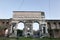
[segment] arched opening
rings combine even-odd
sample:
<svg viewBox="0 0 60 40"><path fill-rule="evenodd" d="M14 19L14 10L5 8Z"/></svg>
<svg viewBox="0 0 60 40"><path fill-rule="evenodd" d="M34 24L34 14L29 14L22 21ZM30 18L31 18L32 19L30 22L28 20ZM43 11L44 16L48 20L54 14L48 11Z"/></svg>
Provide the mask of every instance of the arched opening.
<svg viewBox="0 0 60 40"><path fill-rule="evenodd" d="M34 24L33 22L33 31L34 37L39 37L39 23L35 22Z"/></svg>
<svg viewBox="0 0 60 40"><path fill-rule="evenodd" d="M20 22L18 25L17 29L23 30L24 26L24 23Z"/></svg>
<svg viewBox="0 0 60 40"><path fill-rule="evenodd" d="M7 36L8 38L8 29L6 28L4 29L5 33L4 32L6 38Z"/></svg>
<svg viewBox="0 0 60 40"><path fill-rule="evenodd" d="M39 29L39 24L37 23L33 23L33 29L34 31L38 31Z"/></svg>
<svg viewBox="0 0 60 40"><path fill-rule="evenodd" d="M22 36L23 35L24 23L20 22L17 27L17 36Z"/></svg>

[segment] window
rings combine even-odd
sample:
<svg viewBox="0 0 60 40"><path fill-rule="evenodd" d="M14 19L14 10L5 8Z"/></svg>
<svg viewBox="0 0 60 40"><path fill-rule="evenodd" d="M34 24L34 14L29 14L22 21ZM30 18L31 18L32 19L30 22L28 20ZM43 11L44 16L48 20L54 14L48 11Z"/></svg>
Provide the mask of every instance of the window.
<svg viewBox="0 0 60 40"><path fill-rule="evenodd" d="M60 21L59 23L59 28L60 26Z"/></svg>
<svg viewBox="0 0 60 40"><path fill-rule="evenodd" d="M53 27L57 27L57 25L54 21L53 25L54 23Z"/></svg>
<svg viewBox="0 0 60 40"><path fill-rule="evenodd" d="M6 22L1 22L4 24Z"/></svg>
<svg viewBox="0 0 60 40"><path fill-rule="evenodd" d="M44 12L41 12L41 15L44 16L45 15Z"/></svg>
<svg viewBox="0 0 60 40"><path fill-rule="evenodd" d="M9 24L9 22L6 22L6 24Z"/></svg>

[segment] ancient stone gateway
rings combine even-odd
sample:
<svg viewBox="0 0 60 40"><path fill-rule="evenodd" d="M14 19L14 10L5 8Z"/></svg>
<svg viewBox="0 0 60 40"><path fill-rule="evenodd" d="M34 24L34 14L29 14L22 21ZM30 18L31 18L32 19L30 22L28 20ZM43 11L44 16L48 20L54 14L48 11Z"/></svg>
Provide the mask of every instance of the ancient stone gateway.
<svg viewBox="0 0 60 40"><path fill-rule="evenodd" d="M39 24L39 28L38 33L39 31L39 37L44 36L48 33L46 24L45 19L45 13L40 11L13 11L13 17L11 22L11 26L10 33L12 33L12 36L14 33L14 36L17 36L17 31L16 27L17 29L17 24L21 22L23 22L24 23L23 36L27 37L28 36L28 32L30 36L33 36L34 35L33 28L32 24L35 22L37 22ZM29 27L29 32L28 30Z"/></svg>

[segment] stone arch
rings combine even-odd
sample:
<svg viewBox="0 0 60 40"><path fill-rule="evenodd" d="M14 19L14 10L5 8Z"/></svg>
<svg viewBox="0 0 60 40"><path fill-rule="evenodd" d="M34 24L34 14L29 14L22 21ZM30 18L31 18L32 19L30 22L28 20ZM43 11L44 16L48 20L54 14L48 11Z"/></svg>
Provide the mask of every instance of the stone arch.
<svg viewBox="0 0 60 40"><path fill-rule="evenodd" d="M24 22L23 21L19 21L17 27L17 36L23 36L24 24Z"/></svg>
<svg viewBox="0 0 60 40"><path fill-rule="evenodd" d="M4 29L5 33L4 32L6 38L7 36L8 38L8 28L6 28Z"/></svg>
<svg viewBox="0 0 60 40"><path fill-rule="evenodd" d="M39 31L39 26L40 26L38 21L34 21L32 27L33 25L33 31L34 29L34 25L36 28L36 24L38 27L37 27Z"/></svg>
<svg viewBox="0 0 60 40"><path fill-rule="evenodd" d="M19 21L18 23L24 23L24 19L23 21Z"/></svg>
<svg viewBox="0 0 60 40"><path fill-rule="evenodd" d="M16 22L12 22L14 23L11 23L10 27L11 25L11 31L9 32L14 33L14 29L15 29L17 23Z"/></svg>
<svg viewBox="0 0 60 40"><path fill-rule="evenodd" d="M38 21L34 21L36 22L33 22L33 33L35 37L39 37L40 33L40 31L38 30L40 30L39 27L40 29L40 25Z"/></svg>
<svg viewBox="0 0 60 40"><path fill-rule="evenodd" d="M21 27L23 31L23 28L24 28L24 22L21 21L18 23L19 29ZM22 26L22 27L21 26Z"/></svg>
<svg viewBox="0 0 60 40"><path fill-rule="evenodd" d="M33 34L32 23L32 21L30 20L27 20L23 23L25 23L24 27L25 26L23 35L26 37L32 36Z"/></svg>
<svg viewBox="0 0 60 40"><path fill-rule="evenodd" d="M16 24L14 32L14 35L17 36L17 32L16 28L17 26L20 22L24 23L24 27L25 25L23 32L24 30L24 34L23 34L26 38L27 36L27 32L29 36L30 34L32 37L33 33L33 28L32 23L38 22L37 23L39 24L39 28L40 36L42 35L42 29L43 25L41 24L45 23L44 19L45 21L44 17L45 19L44 13L41 15L42 12L38 12L40 11L36 12L32 11L33 12L25 11L27 12L21 11L16 11L12 12L15 14L13 14L12 23L17 23ZM11 31L10 33L12 33L12 29L13 31L12 26L13 24L11 26L10 32ZM42 18L42 16L43 16L43 17ZM28 30L27 31L27 29L28 29Z"/></svg>

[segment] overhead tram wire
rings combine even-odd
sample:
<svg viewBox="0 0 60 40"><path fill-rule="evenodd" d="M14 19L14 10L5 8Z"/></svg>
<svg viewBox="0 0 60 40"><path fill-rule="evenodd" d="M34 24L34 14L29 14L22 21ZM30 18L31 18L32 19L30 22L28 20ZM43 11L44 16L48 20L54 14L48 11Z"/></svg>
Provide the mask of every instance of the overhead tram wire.
<svg viewBox="0 0 60 40"><path fill-rule="evenodd" d="M48 3L49 9L49 15L51 13L50 6L50 0L49 1L49 5ZM50 18L50 15L49 16Z"/></svg>
<svg viewBox="0 0 60 40"><path fill-rule="evenodd" d="M20 4L19 9L21 9L24 3L24 0L22 0L22 2Z"/></svg>

